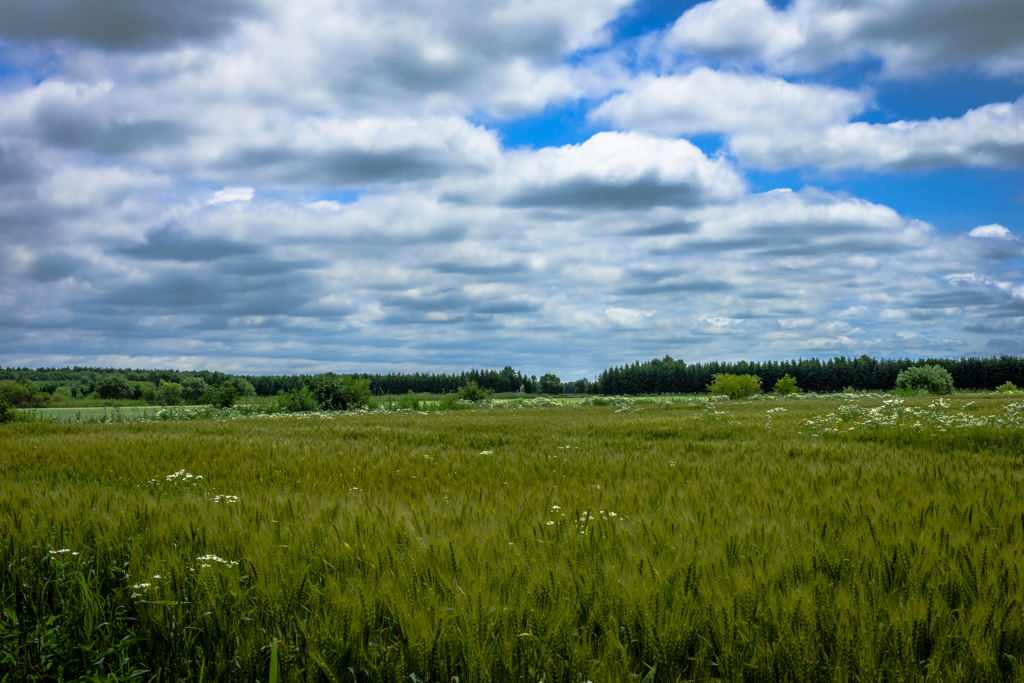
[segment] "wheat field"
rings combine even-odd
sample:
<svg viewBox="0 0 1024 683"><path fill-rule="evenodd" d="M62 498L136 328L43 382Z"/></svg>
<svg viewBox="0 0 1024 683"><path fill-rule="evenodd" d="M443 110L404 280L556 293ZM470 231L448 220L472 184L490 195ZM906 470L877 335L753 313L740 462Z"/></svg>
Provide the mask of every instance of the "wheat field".
<svg viewBox="0 0 1024 683"><path fill-rule="evenodd" d="M628 403L422 413L334 414L116 424L0 424L0 676L5 680L276 681L558 681L999 681L1024 679L1024 429L1014 396L897 400L870 396L772 401Z"/></svg>

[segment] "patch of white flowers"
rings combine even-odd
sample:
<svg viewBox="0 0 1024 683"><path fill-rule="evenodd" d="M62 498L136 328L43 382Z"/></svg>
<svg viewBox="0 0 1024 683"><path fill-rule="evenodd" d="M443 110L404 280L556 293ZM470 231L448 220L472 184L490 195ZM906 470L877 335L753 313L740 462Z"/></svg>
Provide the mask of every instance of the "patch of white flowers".
<svg viewBox="0 0 1024 683"><path fill-rule="evenodd" d="M238 503L239 499L237 496L229 495L215 495L212 500L215 503L223 502L229 504Z"/></svg>
<svg viewBox="0 0 1024 683"><path fill-rule="evenodd" d="M871 408L855 405L843 405L838 411L804 421L805 426L812 436L835 434L862 429L896 428L935 433L978 427L1002 427L1019 428L1024 427L1024 401L1014 402L1004 407L1003 413L980 416L969 415L964 412L953 412L951 403L947 399L940 398L920 407L907 406L901 397L883 400L882 405ZM977 403L971 402L961 407L966 410L977 410Z"/></svg>
<svg viewBox="0 0 1024 683"><path fill-rule="evenodd" d="M64 548L66 549L50 550L47 553L51 556L61 556L66 554L72 556L78 556L79 552L69 550L71 549Z"/></svg>
<svg viewBox="0 0 1024 683"><path fill-rule="evenodd" d="M200 567L207 568L218 564L229 567L237 566L239 562L226 560L214 554L209 554L196 558L201 564Z"/></svg>

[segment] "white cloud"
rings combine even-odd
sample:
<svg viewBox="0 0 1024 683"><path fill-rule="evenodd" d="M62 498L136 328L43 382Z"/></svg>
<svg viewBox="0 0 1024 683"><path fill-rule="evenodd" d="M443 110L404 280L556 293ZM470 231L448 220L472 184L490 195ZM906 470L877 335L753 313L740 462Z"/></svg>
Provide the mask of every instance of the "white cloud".
<svg viewBox="0 0 1024 683"><path fill-rule="evenodd" d="M866 108L867 94L815 85L792 84L778 78L713 71L705 67L697 67L688 74L658 77L642 74L624 92L611 98L592 112L591 118L598 121L610 121L618 126L669 135L712 132L739 133L763 132L774 137L808 129L817 130L846 121Z"/></svg>
<svg viewBox="0 0 1024 683"><path fill-rule="evenodd" d="M0 361L89 363L101 359L288 372L309 369L451 369L507 363L537 372L554 370L571 351L573 367L594 368L678 350L689 359L820 352L984 350L992 330L1009 339L1024 331L1021 273L1011 268L1022 252L1012 222L952 236L880 204L808 189L753 193L728 156L709 157L679 135L723 132L730 155L747 166L895 169L950 165L1018 167L1023 150L1020 103L983 106L959 118L871 125L849 121L870 106L870 92L782 80L771 69L796 73L863 54L878 54L897 72L956 62L1013 70L1015 41L985 24L999 50L949 39L950 2L936 0L934 14L920 14L921 0L881 3L798 0L783 12L751 0L715 0L684 16L666 39L681 52L719 55L726 63L719 72L672 54L658 75L631 75L630 51L657 38L611 46L608 24L628 3L624 0L389 2L316 0L248 6L217 0L209 28L195 23L194 2L131 10L146 29L140 37L124 33L124 8L87 0L114 13L112 30L0 10L0 35L9 41L45 39L34 75L7 79L0 107ZM588 121L626 128L558 147L503 149L497 122L581 97L580 108L612 93ZM871 23L911 12L928 20L921 35ZM979 0L979 21L986 21L996 0ZM169 19L184 11L181 31Z"/></svg>
<svg viewBox="0 0 1024 683"><path fill-rule="evenodd" d="M786 135L767 135L756 131L739 133L730 138L730 149L744 165L772 168L815 166L831 169L903 169L957 166L1011 168L1024 163L1024 99L1011 103L991 104L969 111L963 117L898 122L886 124L851 123L806 131L792 130Z"/></svg>
<svg viewBox="0 0 1024 683"><path fill-rule="evenodd" d="M657 311L645 311L623 308L613 307L605 310L605 314L611 321L620 326L625 327L636 327L646 319L651 317Z"/></svg>
<svg viewBox="0 0 1024 683"><path fill-rule="evenodd" d="M835 63L873 56L881 58L891 73L907 75L954 65L975 64L997 73L1021 73L1024 69L1024 6L1016 0L906 0L841 2L837 0L795 0L784 10L773 9L765 0L711 0L691 8L676 21L665 40L670 49L746 63L761 63L776 71L791 73L814 71Z"/></svg>
<svg viewBox="0 0 1024 683"><path fill-rule="evenodd" d="M445 194L452 201L494 201L511 206L585 209L591 207L633 209L663 205L695 206L728 200L743 193L744 183L726 161L709 159L696 147L687 141L659 138L633 133L602 132L582 143L532 151L516 150L506 154L494 175L464 184L456 184Z"/></svg>
<svg viewBox="0 0 1024 683"><path fill-rule="evenodd" d="M254 195L254 188L250 187L226 187L221 190L214 192L211 197L207 200L207 204L215 204L227 202L244 201L250 201Z"/></svg>
<svg viewBox="0 0 1024 683"><path fill-rule="evenodd" d="M1009 230L1003 226L998 224L990 224L988 225L980 226L973 229L968 233L971 237L982 238L992 238L1004 240L1020 240L1019 236Z"/></svg>

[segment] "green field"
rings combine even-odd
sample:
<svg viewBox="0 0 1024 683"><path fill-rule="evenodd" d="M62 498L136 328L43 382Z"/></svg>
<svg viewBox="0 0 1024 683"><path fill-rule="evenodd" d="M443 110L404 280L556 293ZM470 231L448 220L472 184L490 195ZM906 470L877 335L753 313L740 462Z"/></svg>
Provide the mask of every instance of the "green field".
<svg viewBox="0 0 1024 683"><path fill-rule="evenodd" d="M614 405L396 413L275 415L249 419L102 424L0 424L0 678L11 680L278 681L777 681L999 681L1024 679L1024 403L1019 397L973 396L948 399L859 397L702 403L619 402Z"/></svg>

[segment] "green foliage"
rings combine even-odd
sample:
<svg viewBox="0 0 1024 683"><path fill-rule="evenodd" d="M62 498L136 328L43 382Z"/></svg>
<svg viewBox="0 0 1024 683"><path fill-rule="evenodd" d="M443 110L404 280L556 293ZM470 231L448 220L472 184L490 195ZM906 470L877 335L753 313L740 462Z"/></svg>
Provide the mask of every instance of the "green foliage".
<svg viewBox="0 0 1024 683"><path fill-rule="evenodd" d="M563 393L562 383L559 377L551 373L543 375L540 379L540 384L539 393L544 394L559 394Z"/></svg>
<svg viewBox="0 0 1024 683"><path fill-rule="evenodd" d="M133 393L132 399L140 399L147 402L154 402L156 398L156 386L154 383L147 381L132 381Z"/></svg>
<svg viewBox="0 0 1024 683"><path fill-rule="evenodd" d="M472 381L459 388L455 395L458 400L462 400L469 401L474 403L489 400L492 398L494 392L489 389L481 389L475 381Z"/></svg>
<svg viewBox="0 0 1024 683"><path fill-rule="evenodd" d="M1018 389L1012 382L1008 381L1007 382L997 387L996 391L1000 393L1017 393Z"/></svg>
<svg viewBox="0 0 1024 683"><path fill-rule="evenodd" d="M178 405L182 403L182 386L178 383L167 382L161 379L157 392L157 400L164 405Z"/></svg>
<svg viewBox="0 0 1024 683"><path fill-rule="evenodd" d="M304 385L287 392L281 392L278 396L278 403L281 409L287 412L325 411L346 410L368 407L371 401L371 395L368 380L329 373L325 373L309 378Z"/></svg>
<svg viewBox="0 0 1024 683"><path fill-rule="evenodd" d="M732 401L761 393L761 378L750 374L742 375L720 373L713 375L713 382L706 387L711 394L727 396Z"/></svg>
<svg viewBox="0 0 1024 683"><path fill-rule="evenodd" d="M201 377L193 375L189 375L181 378L179 383L182 388L182 398L185 403L190 404L198 403L209 390L209 385Z"/></svg>
<svg viewBox="0 0 1024 683"><path fill-rule="evenodd" d="M456 393L446 394L433 406L435 410L446 411L472 409L475 405L473 402L460 399Z"/></svg>
<svg viewBox="0 0 1024 683"><path fill-rule="evenodd" d="M32 381L16 381L6 380L0 382L0 397L13 407L20 408L42 407L48 403L48 397L39 391Z"/></svg>
<svg viewBox="0 0 1024 683"><path fill-rule="evenodd" d="M402 396L399 402L399 409L406 410L420 410L421 406L420 402L411 390L407 394Z"/></svg>
<svg viewBox="0 0 1024 683"><path fill-rule="evenodd" d="M897 389L914 392L923 390L935 395L951 394L953 390L953 379L949 372L944 368L938 365L923 365L925 366L912 367L902 371L897 376L896 383Z"/></svg>
<svg viewBox="0 0 1024 683"><path fill-rule="evenodd" d="M73 399L72 390L65 386L59 386L54 391L50 398L50 403L57 405L69 403Z"/></svg>
<svg viewBox="0 0 1024 683"><path fill-rule="evenodd" d="M783 377L776 381L774 388L775 393L782 395L787 395L800 392L795 379L786 373Z"/></svg>
<svg viewBox="0 0 1024 683"><path fill-rule="evenodd" d="M0 396L0 423L14 422L16 414L15 408L10 404L4 396Z"/></svg>
<svg viewBox="0 0 1024 683"><path fill-rule="evenodd" d="M111 400L130 399L134 397L134 388L129 380L123 375L119 373L111 373L102 376L97 379L94 385L94 391L98 394L100 398Z"/></svg>
<svg viewBox="0 0 1024 683"><path fill-rule="evenodd" d="M1018 477L1022 430L975 425L917 434L903 424L810 437L804 430L808 417L836 412L837 399L779 401L703 401L709 408L688 410L643 401L644 410L616 413L616 407L465 411L427 415L351 414L317 418L118 425L4 425L0 433L0 662L0 678L47 681L159 680L164 681L525 681L1018 681L1014 663L1024 660L1024 528L1024 482ZM990 395L969 420L984 420L1020 402ZM858 397L841 404L867 411L883 401ZM920 411L936 399L908 399L903 407ZM958 399L948 399L951 415L966 409Z"/></svg>
<svg viewBox="0 0 1024 683"><path fill-rule="evenodd" d="M306 384L321 410L347 410L369 406L371 396L368 379L356 379L350 376L338 375L330 372L310 377Z"/></svg>
<svg viewBox="0 0 1024 683"><path fill-rule="evenodd" d="M280 392L277 398L278 406L282 411L291 413L300 412L310 412L319 410L320 407L315 396L308 386L304 385L287 392Z"/></svg>
<svg viewBox="0 0 1024 683"><path fill-rule="evenodd" d="M231 408L239 398L239 392L234 384L226 383L218 387L210 387L201 399L205 403L220 408Z"/></svg>
<svg viewBox="0 0 1024 683"><path fill-rule="evenodd" d="M231 386L236 390L240 398L250 398L255 396L256 394L254 386L247 380L245 378L236 376L225 381L222 386Z"/></svg>

